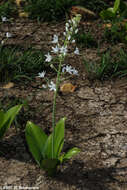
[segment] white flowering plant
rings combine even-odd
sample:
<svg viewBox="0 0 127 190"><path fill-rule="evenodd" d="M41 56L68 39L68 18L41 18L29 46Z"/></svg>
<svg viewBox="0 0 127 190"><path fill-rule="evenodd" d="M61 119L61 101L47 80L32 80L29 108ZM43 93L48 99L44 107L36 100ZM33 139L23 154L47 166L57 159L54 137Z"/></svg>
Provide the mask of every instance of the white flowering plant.
<svg viewBox="0 0 127 190"><path fill-rule="evenodd" d="M73 147L75 148L70 149L67 153L61 153L64 143L64 133L65 129L64 128L66 119L64 118L60 119L56 124L56 100L60 83L61 73L62 75L65 71L71 74L78 75L78 71L74 68L68 65L64 66L63 62L68 52L68 49L69 43L74 43L73 34L78 32L77 26L80 21L81 17L81 15L77 15L77 16L68 21L66 24L64 35L65 38L62 45L59 44L59 40L57 35L54 35L52 43L56 45L55 47L52 47L52 52L58 56L59 63L57 71L56 85L53 81L48 82L48 85L49 89L54 91L53 107L52 118L52 125L53 131L48 137L41 128L28 120L25 131L26 140L30 151L32 154L34 158L40 167L47 171L49 175L55 174L53 173L57 171L57 166L65 161L69 159L76 154L80 152L79 148ZM45 62L51 62L53 58L51 54L49 52L45 55L46 59ZM38 77L43 78L44 78L46 73L44 70L43 72L38 74ZM79 51L77 47L76 48L74 52L75 54L79 54ZM43 85L43 88L46 88L46 85ZM50 65L54 68L55 68L54 65Z"/></svg>

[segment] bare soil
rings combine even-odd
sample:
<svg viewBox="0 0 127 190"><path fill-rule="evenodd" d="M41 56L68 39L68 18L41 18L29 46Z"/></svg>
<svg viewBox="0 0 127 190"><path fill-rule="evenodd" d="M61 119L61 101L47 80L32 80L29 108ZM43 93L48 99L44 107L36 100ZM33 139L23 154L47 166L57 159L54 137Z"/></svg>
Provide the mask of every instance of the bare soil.
<svg viewBox="0 0 127 190"><path fill-rule="evenodd" d="M28 150L24 135L24 122L22 129L16 132L15 128L11 127L4 138L0 143L0 189L7 189L10 184L10 189L19 189L19 187L30 187L37 188L41 190L127 190L127 82L126 78L120 79L114 79L105 81L89 80L83 64L82 62L83 58L82 56L73 56L70 48L70 54L66 61L66 63L75 67L79 72L79 76L73 76L63 82L70 82L78 87L76 89L73 93L65 93L59 94L57 101L57 120L63 117L67 117L66 124L66 130L64 151L65 151L72 147L78 147L82 150L79 154L59 168L57 175L52 178L46 176L45 172L37 166ZM51 42L53 34L57 34L60 36L64 29L65 22L48 24L49 23L38 23L34 21L20 19L20 20L17 19L10 24L1 24L0 29L0 40L5 38L5 33L9 31L14 35L13 38L8 39L7 44L19 44L25 46L33 46L46 52L51 50ZM14 88L6 89L0 88L0 100L6 99L13 100L13 98L22 98L27 99L30 107L28 119L42 127L47 133L51 132L51 124L53 92L49 92L49 90L42 90L40 88L44 81L36 79L27 86L19 84L15 84ZM84 22L84 30L87 31L90 27L97 39L101 41L102 30L98 29L100 21ZM93 48L89 49L85 48L79 50L84 57L91 59L98 59L97 54L97 49ZM121 43L113 47L109 43L104 43L99 47L103 53L108 48L117 48L121 47ZM50 79L55 80L55 77L49 73ZM22 122L26 113L24 108L24 115L22 115Z"/></svg>

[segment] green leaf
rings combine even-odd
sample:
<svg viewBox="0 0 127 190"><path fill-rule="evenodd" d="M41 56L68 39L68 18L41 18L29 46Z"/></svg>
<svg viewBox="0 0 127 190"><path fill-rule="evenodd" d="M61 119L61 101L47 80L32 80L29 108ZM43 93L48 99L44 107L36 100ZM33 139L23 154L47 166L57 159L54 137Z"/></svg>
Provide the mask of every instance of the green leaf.
<svg viewBox="0 0 127 190"><path fill-rule="evenodd" d="M43 168L46 172L47 170L48 175L52 175L56 172L57 168L57 167L59 164L60 163L58 159L43 159L40 164L42 165L39 167Z"/></svg>
<svg viewBox="0 0 127 190"><path fill-rule="evenodd" d="M127 42L127 34L125 37L125 41Z"/></svg>
<svg viewBox="0 0 127 190"><path fill-rule="evenodd" d="M67 118L64 118L60 119L60 120L56 125L55 130L54 145L54 154L55 158L58 158L62 150L64 142L64 134L65 120Z"/></svg>
<svg viewBox="0 0 127 190"><path fill-rule="evenodd" d="M44 154L45 154L47 158L52 158L52 155L54 159L55 158L59 158L58 157L62 149L64 138L64 121L66 120L62 119L56 124L55 130L54 143L54 156L52 154L52 143L53 133L49 136L46 143L45 142Z"/></svg>
<svg viewBox="0 0 127 190"><path fill-rule="evenodd" d="M4 124L5 123L6 123L9 118L10 120L9 126L11 124L15 117L22 107L22 105L17 105L13 107L8 110L5 114Z"/></svg>
<svg viewBox="0 0 127 190"><path fill-rule="evenodd" d="M106 11L110 13L114 13L114 9L111 7L106 10Z"/></svg>
<svg viewBox="0 0 127 190"><path fill-rule="evenodd" d="M73 156L79 153L80 151L80 149L75 147L75 148L70 149L67 153L66 152L63 158L63 161L65 161L69 159Z"/></svg>
<svg viewBox="0 0 127 190"><path fill-rule="evenodd" d="M0 113L0 139L3 137L8 128L9 128L15 117L18 113L20 110L22 106L23 105L17 105L11 108L5 113L2 111Z"/></svg>
<svg viewBox="0 0 127 190"><path fill-rule="evenodd" d="M45 155L45 158L47 158L51 159L52 157L52 135L52 134L48 136L50 137L48 137L43 150L43 154Z"/></svg>
<svg viewBox="0 0 127 190"><path fill-rule="evenodd" d="M118 10L120 5L120 0L115 0L114 6L113 9L113 13L114 11L115 15Z"/></svg>
<svg viewBox="0 0 127 190"><path fill-rule="evenodd" d="M63 118L56 124L55 128L54 143L54 154L53 156L52 153L52 143L53 133L49 136L46 143L45 142L44 154L45 154L47 158L52 158L52 155L54 159L55 158L58 158L60 154L63 147L64 141L64 130L65 118Z"/></svg>
<svg viewBox="0 0 127 190"><path fill-rule="evenodd" d="M109 9L101 11L100 14L101 18L105 20L107 20L115 17L115 14L112 10L114 9L110 8Z"/></svg>
<svg viewBox="0 0 127 190"><path fill-rule="evenodd" d="M1 109L0 114L0 130L4 121L4 113Z"/></svg>
<svg viewBox="0 0 127 190"><path fill-rule="evenodd" d="M40 160L41 162L42 157L45 158L45 154L44 156L43 151L46 141L47 141L47 136L40 127L29 121L28 121L26 126L25 133L26 139L29 149L37 163L40 165Z"/></svg>

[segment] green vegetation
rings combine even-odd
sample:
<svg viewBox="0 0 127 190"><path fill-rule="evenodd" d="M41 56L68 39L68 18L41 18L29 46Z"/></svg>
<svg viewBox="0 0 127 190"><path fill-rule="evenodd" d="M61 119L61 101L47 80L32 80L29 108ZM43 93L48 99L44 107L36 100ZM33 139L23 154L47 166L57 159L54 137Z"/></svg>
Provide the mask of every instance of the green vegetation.
<svg viewBox="0 0 127 190"><path fill-rule="evenodd" d="M111 26L110 28L108 27L105 28L104 37L107 41L114 43L118 43L119 42L123 43L127 43L127 23L122 21L122 19L120 19L114 22L111 22Z"/></svg>
<svg viewBox="0 0 127 190"><path fill-rule="evenodd" d="M14 1L10 0L11 1L4 2L0 4L0 18L1 20L1 16L12 17L16 15L17 15L18 12L17 11L16 5L15 5Z"/></svg>
<svg viewBox="0 0 127 190"><path fill-rule="evenodd" d="M113 56L112 57L109 51L105 54L102 55L101 58L100 62L96 62L92 61L91 62L87 60L84 61L85 69L86 69L88 73L88 77L91 79L92 79L96 78L101 80L108 79L112 77L122 77L127 75L127 51L124 51L122 48L119 53L118 53Z"/></svg>
<svg viewBox="0 0 127 190"><path fill-rule="evenodd" d="M104 20L113 20L118 18L119 17L126 18L127 16L127 5L123 0L119 1L121 0L115 0L114 2L114 6L107 9L106 10L102 10L100 13L100 17Z"/></svg>
<svg viewBox="0 0 127 190"><path fill-rule="evenodd" d="M55 128L54 145L54 156L52 156L52 143L53 133L48 136L46 135L40 127L31 122L28 122L26 126L25 133L26 138L29 149L40 168L44 169L48 174L49 175L53 175L56 173L58 165L59 165L68 160L73 156L80 152L81 151L77 148L73 148L71 149L66 153L61 154L62 149L64 144L64 132L65 118L63 118L56 124Z"/></svg>
<svg viewBox="0 0 127 190"><path fill-rule="evenodd" d="M5 134L7 130L10 126L15 118L15 117L18 113L22 107L22 105L19 105L15 106L11 108L5 113L4 111L0 110L0 141L2 139Z"/></svg>
<svg viewBox="0 0 127 190"><path fill-rule="evenodd" d="M44 62L44 55L42 51L31 48L25 50L25 49L18 47L12 47L14 48L7 46L8 47L1 46L0 51L0 64L1 62L0 69L0 74L1 72L0 78L0 82L6 82L16 80L20 80L25 79L30 80L34 77L37 76L38 72L49 66Z"/></svg>
<svg viewBox="0 0 127 190"><path fill-rule="evenodd" d="M91 32L86 33L81 31L82 32L77 33L75 36L76 42L79 46L83 48L84 47L90 48L94 48L97 47L97 43L92 34L91 33Z"/></svg>
<svg viewBox="0 0 127 190"><path fill-rule="evenodd" d="M72 0L33 0L26 0L24 4L23 2L22 10L23 10L28 13L29 17L29 18L41 20L39 21L47 21L60 20L66 17L64 16L67 14L68 14L71 7L76 5L80 6L84 6L84 7L94 11L97 12L102 10L103 9L108 7L107 3L102 0L89 0L91 1L77 0L74 1ZM10 16L12 17L16 15L18 15L18 8L14 0L11 0L11 1L4 2L6 1L1 2L0 11L0 17L3 16L10 17Z"/></svg>

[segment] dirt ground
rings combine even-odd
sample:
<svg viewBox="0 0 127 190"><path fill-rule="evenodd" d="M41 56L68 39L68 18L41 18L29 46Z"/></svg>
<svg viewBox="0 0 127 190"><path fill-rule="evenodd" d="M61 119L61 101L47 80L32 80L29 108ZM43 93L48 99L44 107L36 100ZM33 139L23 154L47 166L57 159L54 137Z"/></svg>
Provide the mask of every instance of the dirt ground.
<svg viewBox="0 0 127 190"><path fill-rule="evenodd" d="M82 62L83 57L81 55L77 56L73 56L70 49L70 53L68 59L66 60L67 64L74 66L79 72L79 75L70 78L63 82L70 82L78 87L76 89L73 93L67 93L59 94L57 101L57 105L56 109L57 115L57 120L65 116L67 117L66 124L66 130L64 151L65 151L72 147L78 147L82 150L80 153L68 162L61 166L56 176L52 178L45 175L44 171L39 169L28 150L24 135L24 129L16 131L14 128L9 129L5 137L0 143L0 151L2 152L0 156L0 190L9 188L12 189L30 188L44 190L127 190L127 82L126 78L109 80L106 81L90 80L88 78ZM51 49L52 34L57 34L60 36L64 29L65 22L51 24L45 23L38 23L26 20L17 20L9 24L2 24L0 30L0 39L4 39L5 32L11 32L14 36L8 40L7 44L19 44L25 46L33 45L33 46L46 52L47 50ZM27 99L31 108L31 116L29 119L43 128L48 134L51 130L51 124L53 92L49 92L49 90L43 90L37 87L42 85L43 81L34 80L29 86L15 84L14 88L8 89L4 89L0 88L0 99L8 98L10 100L16 97ZM83 56L92 60L97 58L97 49L92 48L90 49L85 48L80 50L80 52ZM101 32L96 31L99 21L94 21L94 27L88 23L84 23L84 30L92 29L95 34L97 39L101 40ZM112 45L104 43L99 48L103 52ZM49 74L52 80L55 80L55 77ZM118 44L116 47L110 47L113 48L118 48Z"/></svg>

